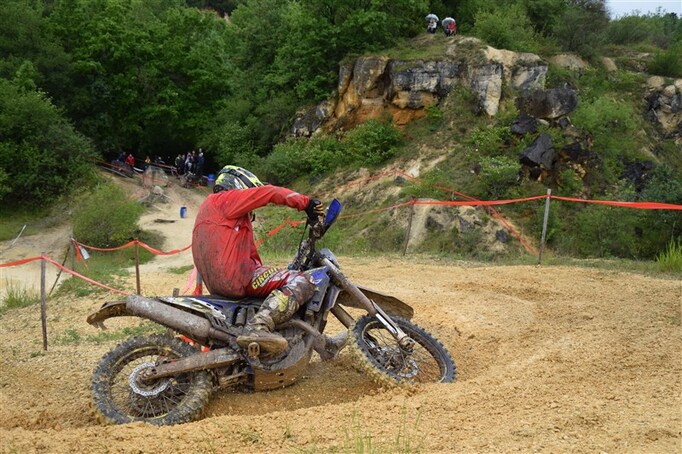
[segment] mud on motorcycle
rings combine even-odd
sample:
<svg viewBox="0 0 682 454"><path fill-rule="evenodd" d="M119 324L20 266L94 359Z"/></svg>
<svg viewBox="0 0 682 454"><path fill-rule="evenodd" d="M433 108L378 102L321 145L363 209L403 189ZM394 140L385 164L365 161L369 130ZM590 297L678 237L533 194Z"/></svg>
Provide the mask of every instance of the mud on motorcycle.
<svg viewBox="0 0 682 454"><path fill-rule="evenodd" d="M298 253L289 267L309 273L317 286L313 297L289 320L275 329L290 343L287 351L273 357L262 354L256 342L243 349L235 343L246 323L258 310L263 300L255 298L233 299L215 295L158 297L129 296L126 300L106 304L86 319L91 325L104 328L103 322L111 317L132 316L150 320L168 328L169 333L133 337L116 346L101 359L92 377L92 392L98 419L103 422L117 424L138 421L159 425L183 423L198 419L214 390L232 388L260 391L281 388L294 383L307 367L314 350L323 359L334 358L340 347L323 333L330 313L348 329L346 345L359 367L374 380L382 384L446 383L454 381L456 372L452 358L443 345L426 330L411 322L414 310L398 299L354 284L344 275L334 254L328 248L317 249L316 244L339 217L341 202L333 200L324 219L307 226L310 234L300 242ZM365 314L355 319L347 312L346 307L361 309Z"/></svg>

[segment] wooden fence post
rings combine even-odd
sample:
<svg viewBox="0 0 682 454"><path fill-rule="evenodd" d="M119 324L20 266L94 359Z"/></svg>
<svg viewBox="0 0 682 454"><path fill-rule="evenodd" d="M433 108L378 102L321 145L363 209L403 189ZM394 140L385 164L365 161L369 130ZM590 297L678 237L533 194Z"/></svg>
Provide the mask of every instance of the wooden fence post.
<svg viewBox="0 0 682 454"><path fill-rule="evenodd" d="M547 188L547 195L546 199L544 215L542 232L539 253L539 257L538 264L541 264L542 262L543 255L546 238L548 219L550 206L551 196L551 189Z"/></svg>
<svg viewBox="0 0 682 454"><path fill-rule="evenodd" d="M45 252L41 252L41 320L42 328L43 344L43 348L46 352L48 347L47 335L46 312L46 283L45 285L46 277L46 267Z"/></svg>
<svg viewBox="0 0 682 454"><path fill-rule="evenodd" d="M409 239L411 231L412 220L414 211L414 206L415 198L416 197L412 196L410 206L410 210L408 220L408 224L406 233L404 246L402 256L406 255Z"/></svg>
<svg viewBox="0 0 682 454"><path fill-rule="evenodd" d="M134 251L135 261L136 283L137 295L141 295L140 275L139 268L139 242L136 238L135 241L135 249Z"/></svg>

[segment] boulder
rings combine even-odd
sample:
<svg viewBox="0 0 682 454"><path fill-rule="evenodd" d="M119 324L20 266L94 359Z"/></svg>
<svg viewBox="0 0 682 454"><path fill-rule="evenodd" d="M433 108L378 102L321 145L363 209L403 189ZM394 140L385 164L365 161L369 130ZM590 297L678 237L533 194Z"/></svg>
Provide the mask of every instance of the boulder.
<svg viewBox="0 0 682 454"><path fill-rule="evenodd" d="M578 97L576 92L570 88L556 88L547 90L536 90L524 91L517 99L517 105L520 111L529 115L537 118L553 120L568 114L577 108L578 104Z"/></svg>
<svg viewBox="0 0 682 454"><path fill-rule="evenodd" d="M579 72L589 68L589 64L579 56L574 54L559 54L550 58L550 62L560 67L573 71L577 71Z"/></svg>
<svg viewBox="0 0 682 454"><path fill-rule="evenodd" d="M655 163L651 161L639 161L627 165L621 177L633 183L636 191L640 192L643 190L653 171L656 167Z"/></svg>
<svg viewBox="0 0 682 454"><path fill-rule="evenodd" d="M601 57L601 62L604 68L608 72L614 72L618 70L618 68L613 59L612 59L608 57Z"/></svg>
<svg viewBox="0 0 682 454"><path fill-rule="evenodd" d="M529 147L522 152L519 159L522 164L531 167L540 167L546 170L551 170L553 167L556 154L551 136L549 134L543 133L534 140Z"/></svg>
<svg viewBox="0 0 682 454"><path fill-rule="evenodd" d="M328 102L324 101L321 103L298 112L292 127L292 134L297 137L310 137L328 118L330 114L330 107Z"/></svg>
<svg viewBox="0 0 682 454"><path fill-rule="evenodd" d="M534 118L525 114L521 114L519 117L514 120L511 126L511 132L518 135L524 135L528 133L536 133L538 128L538 121Z"/></svg>

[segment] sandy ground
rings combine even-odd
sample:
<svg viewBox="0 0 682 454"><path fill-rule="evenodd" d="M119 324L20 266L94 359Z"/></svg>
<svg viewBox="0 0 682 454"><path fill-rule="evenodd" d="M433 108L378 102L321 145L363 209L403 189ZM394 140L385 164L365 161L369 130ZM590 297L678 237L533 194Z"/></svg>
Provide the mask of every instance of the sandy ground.
<svg viewBox="0 0 682 454"><path fill-rule="evenodd" d="M358 283L395 295L416 308L415 321L435 334L450 351L458 367L458 380L453 384L425 386L416 390L381 389L355 368L346 351L334 361L321 362L315 357L303 379L289 388L265 393L241 394L223 391L214 395L203 420L178 426L160 428L139 424L100 426L92 416L89 378L100 357L117 341L94 342L97 331L85 323L85 317L105 301L117 299L108 293L96 297L51 299L48 303L49 351L42 352L40 309L36 306L10 311L0 318L0 452L98 453L215 452L359 452L359 442L366 452L638 452L670 453L682 450L682 281L616 271L568 267L497 266L483 267L424 258L340 258L347 274ZM191 264L191 255L187 252L159 258L142 268L143 294L165 294L186 284L190 274L171 274L167 268ZM161 231L176 230L166 249L188 245L193 216L179 220L179 202L196 212L188 199L181 198L142 219L145 224L161 218L178 222L156 223ZM108 324L113 332L138 323L133 319L119 319Z"/></svg>

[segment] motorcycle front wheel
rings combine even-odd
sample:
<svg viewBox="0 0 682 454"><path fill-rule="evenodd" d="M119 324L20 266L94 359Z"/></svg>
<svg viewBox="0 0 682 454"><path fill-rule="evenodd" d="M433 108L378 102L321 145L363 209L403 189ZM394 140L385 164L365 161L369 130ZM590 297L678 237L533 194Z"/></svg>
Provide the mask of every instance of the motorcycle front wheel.
<svg viewBox="0 0 682 454"><path fill-rule="evenodd" d="M414 347L409 351L401 347L391 333L385 328L381 322L372 316L367 315L358 319L351 329L351 335L349 341L349 349L360 367L375 381L383 385L437 383L449 383L455 381L456 371L455 365L450 355L442 344L432 336L429 332L408 320L395 316L390 317L414 342Z"/></svg>
<svg viewBox="0 0 682 454"><path fill-rule="evenodd" d="M177 338L165 334L131 338L120 344L104 356L93 374L92 389L97 416L101 422L111 424L121 424L136 421L141 421L156 425L169 425L187 422L197 419L210 398L212 387L208 372L202 371L182 374L150 381L142 380L142 372L160 362L171 361L197 353L195 349L187 343Z"/></svg>

